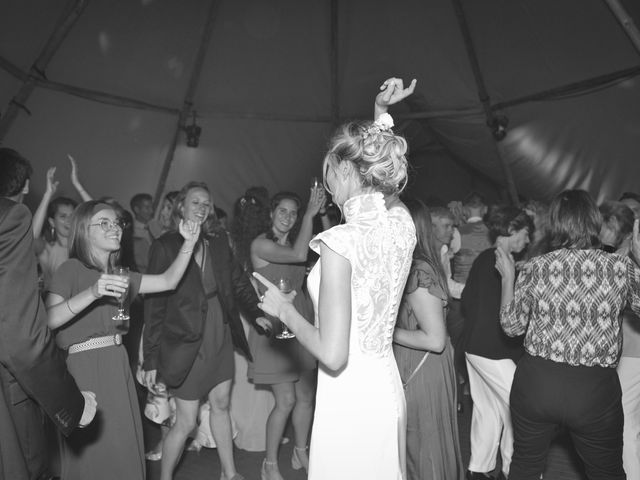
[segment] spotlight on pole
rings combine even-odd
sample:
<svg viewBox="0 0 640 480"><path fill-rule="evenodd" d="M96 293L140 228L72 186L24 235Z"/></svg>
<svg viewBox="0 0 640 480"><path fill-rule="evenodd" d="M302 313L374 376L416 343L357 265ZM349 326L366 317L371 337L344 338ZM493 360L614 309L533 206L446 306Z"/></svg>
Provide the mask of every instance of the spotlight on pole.
<svg viewBox="0 0 640 480"><path fill-rule="evenodd" d="M183 127L187 137L187 146L193 148L197 148L199 145L199 140L202 129L196 122L196 113L194 110L192 113L192 123Z"/></svg>

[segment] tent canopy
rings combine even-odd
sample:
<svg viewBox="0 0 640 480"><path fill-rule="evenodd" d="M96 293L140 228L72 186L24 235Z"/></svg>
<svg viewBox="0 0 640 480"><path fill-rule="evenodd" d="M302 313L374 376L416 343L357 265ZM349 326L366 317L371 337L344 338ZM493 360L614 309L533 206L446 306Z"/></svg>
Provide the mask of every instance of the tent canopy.
<svg viewBox="0 0 640 480"><path fill-rule="evenodd" d="M249 185L265 185L270 191L293 190L304 195L311 175L318 175L327 141L337 122L371 117L373 99L381 82L389 76L418 79L417 93L393 111L398 129L409 140L412 169L411 191L423 197L460 198L471 189L483 191L492 199L504 199L510 173L519 195L547 200L564 188L586 188L599 200L618 197L623 191L640 191L635 182L640 172L640 55L609 5L612 1L594 0L483 0L399 0L395 2L360 0L188 0L8 0L0 17L0 141L29 157L35 167L33 204L43 190L46 167L57 166L61 194L72 195L66 154L78 159L82 181L93 196L112 195L126 205L133 193L155 193L165 174L164 193L194 178L208 182L217 203L227 210ZM183 130L175 137L178 125L191 124L194 111L202 131L199 148L188 148ZM486 120L507 118L507 137L497 142ZM640 3L629 0L616 1L637 24L640 19ZM22 102L25 80L34 87Z"/></svg>

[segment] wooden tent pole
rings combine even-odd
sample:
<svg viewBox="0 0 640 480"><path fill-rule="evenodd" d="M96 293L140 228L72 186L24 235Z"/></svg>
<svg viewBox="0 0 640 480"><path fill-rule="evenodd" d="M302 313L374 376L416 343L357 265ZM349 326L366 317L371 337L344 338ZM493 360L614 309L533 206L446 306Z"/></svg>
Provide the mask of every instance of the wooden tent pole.
<svg viewBox="0 0 640 480"><path fill-rule="evenodd" d="M27 76L19 90L10 102L4 114L0 120L0 143L2 142L16 118L20 109L26 109L25 105L27 101L37 84L39 79L46 79L45 71L49 63L60 46L88 4L88 0L76 0L68 14L61 16L46 44L35 61L32 65Z"/></svg>
<svg viewBox="0 0 640 480"><path fill-rule="evenodd" d="M482 75L478 58L475 49L466 17L460 0L452 0L453 5L462 35L465 46L478 91L478 96L486 116L487 125L491 124L494 117L490 102L490 98L485 86L484 79ZM518 205L518 195L514 179L510 168L508 164L501 154L496 144L496 153L500 162L505 178L506 185L511 201L514 205Z"/></svg>
<svg viewBox="0 0 640 480"><path fill-rule="evenodd" d="M208 14L202 38L198 48L197 54L181 110L179 114L175 132L165 158L156 190L153 199L153 210L156 211L165 188L166 182L173 160L180 134L193 107L193 100L195 95L213 30L217 12L218 4L218 0L211 0Z"/></svg>
<svg viewBox="0 0 640 480"><path fill-rule="evenodd" d="M640 33L633 20L624 8L620 1L621 0L605 0L605 2L624 29L636 49L640 54Z"/></svg>
<svg viewBox="0 0 640 480"><path fill-rule="evenodd" d="M338 126L340 122L339 89L338 69L339 51L338 20L338 0L331 0L330 7L330 19L331 41L330 76L331 74L331 118L334 128Z"/></svg>

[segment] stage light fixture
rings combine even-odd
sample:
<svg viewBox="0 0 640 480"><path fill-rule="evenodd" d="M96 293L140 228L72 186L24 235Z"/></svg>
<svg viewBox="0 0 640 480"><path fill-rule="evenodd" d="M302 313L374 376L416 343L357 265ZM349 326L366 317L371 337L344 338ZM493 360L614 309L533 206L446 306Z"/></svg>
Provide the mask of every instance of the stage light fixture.
<svg viewBox="0 0 640 480"><path fill-rule="evenodd" d="M186 134L187 138L187 146L193 148L197 148L199 145L199 140L202 129L201 127L197 125L196 120L196 113L194 110L192 113L192 124L188 125L183 128Z"/></svg>

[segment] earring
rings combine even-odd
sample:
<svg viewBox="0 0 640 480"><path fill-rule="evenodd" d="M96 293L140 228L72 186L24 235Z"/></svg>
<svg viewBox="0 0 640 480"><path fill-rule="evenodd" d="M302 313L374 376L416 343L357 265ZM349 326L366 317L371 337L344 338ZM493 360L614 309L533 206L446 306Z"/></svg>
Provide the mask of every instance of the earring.
<svg viewBox="0 0 640 480"><path fill-rule="evenodd" d="M50 232L52 240L53 239L55 239L56 235L55 236L56 231L54 226L52 225L50 228Z"/></svg>

